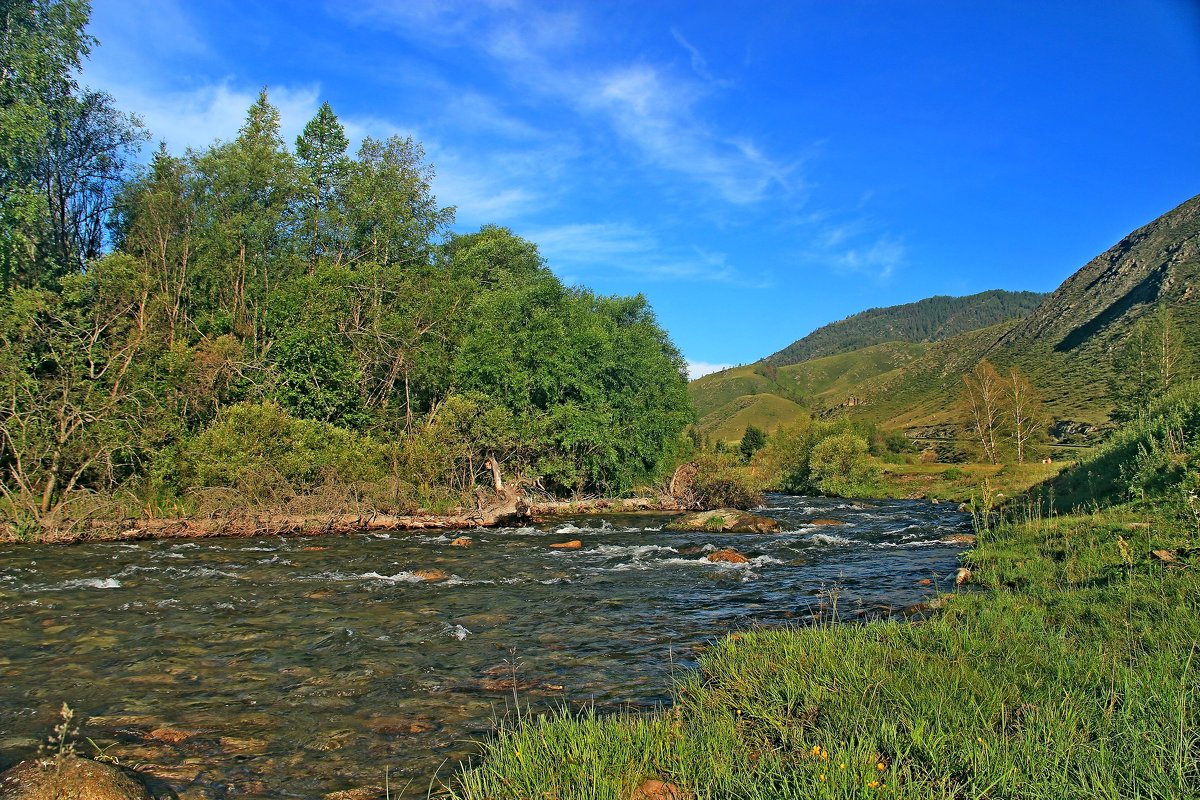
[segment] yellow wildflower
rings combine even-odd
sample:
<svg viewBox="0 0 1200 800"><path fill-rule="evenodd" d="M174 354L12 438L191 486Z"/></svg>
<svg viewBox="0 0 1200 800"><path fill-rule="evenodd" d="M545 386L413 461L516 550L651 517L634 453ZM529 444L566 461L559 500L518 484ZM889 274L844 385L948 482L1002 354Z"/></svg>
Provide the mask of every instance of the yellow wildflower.
<svg viewBox="0 0 1200 800"><path fill-rule="evenodd" d="M878 762L877 765L877 770L882 771L886 770L886 765L882 762Z"/></svg>
<svg viewBox="0 0 1200 800"><path fill-rule="evenodd" d="M819 780L824 783L827 779L827 778L826 774L822 773L821 775L820 773Z"/></svg>

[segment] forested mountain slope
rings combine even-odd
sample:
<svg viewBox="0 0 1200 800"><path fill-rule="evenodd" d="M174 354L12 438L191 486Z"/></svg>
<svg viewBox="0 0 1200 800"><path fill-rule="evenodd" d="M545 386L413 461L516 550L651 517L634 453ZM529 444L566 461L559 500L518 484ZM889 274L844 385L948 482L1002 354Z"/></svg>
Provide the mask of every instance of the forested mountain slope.
<svg viewBox="0 0 1200 800"><path fill-rule="evenodd" d="M880 343L896 341L917 342L932 342L944 340L960 333L985 327L1027 315L1037 308L1046 295L1033 292L1012 292L1001 290L992 290L964 297L935 296L912 303L866 310L840 321L823 326L778 352L763 359L763 363L778 366L784 366L826 356L849 352Z"/></svg>

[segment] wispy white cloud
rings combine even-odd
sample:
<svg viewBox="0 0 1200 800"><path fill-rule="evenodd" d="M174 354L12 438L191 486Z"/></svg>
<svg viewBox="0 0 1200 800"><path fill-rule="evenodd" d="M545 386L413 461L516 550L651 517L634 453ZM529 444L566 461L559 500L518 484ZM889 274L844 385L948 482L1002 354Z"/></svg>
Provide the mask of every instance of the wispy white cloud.
<svg viewBox="0 0 1200 800"><path fill-rule="evenodd" d="M708 78L699 81L672 73L668 65L614 63L586 57L584 45L592 42L583 19L575 13L524 9L519 3L469 4L465 10L452 2L448 10L420 3L411 8L406 4L374 0L365 10L347 11L349 18L368 24L388 24L405 35L448 47L473 47L489 55L502 69L502 75L525 91L587 120L601 119L621 141L632 146L648 166L679 175L711 189L716 199L739 206L755 204L779 193L792 194L802 185L795 166L770 156L749 136L716 130L705 118L703 103L717 83ZM707 61L677 30L671 35L691 53L692 63L707 72ZM445 36L446 24L456 31L454 36Z"/></svg>
<svg viewBox="0 0 1200 800"><path fill-rule="evenodd" d="M710 69L707 60L699 49L686 38L678 28L673 27L669 30L676 42L689 54L691 67L694 73L705 81L721 86L728 86L729 82L716 79Z"/></svg>
<svg viewBox="0 0 1200 800"><path fill-rule="evenodd" d="M563 274L580 275L587 279L618 273L634 274L641 280L660 280L683 279L744 285L756 285L728 263L727 255L695 247L679 248L665 245L651 232L630 224L618 223L578 223L522 232L525 236L536 244L551 266Z"/></svg>
<svg viewBox="0 0 1200 800"><path fill-rule="evenodd" d="M113 95L121 107L135 109L155 141L164 140L171 151L181 153L187 148L204 148L217 139L229 140L235 137L245 120L247 111L258 96L259 88L235 87L229 81L205 85L186 90L162 90L128 79L114 81L103 75L93 75L92 85ZM319 86L268 87L270 102L280 111L281 133L289 145L315 114L320 104Z"/></svg>
<svg viewBox="0 0 1200 800"><path fill-rule="evenodd" d="M688 380L694 380L705 375L731 368L734 364L712 363L704 361L696 361L690 360L687 362L688 376Z"/></svg>
<svg viewBox="0 0 1200 800"><path fill-rule="evenodd" d="M844 272L864 274L879 281L885 281L891 278L895 269L905 262L906 248L902 242L888 237L884 237L859 247L848 248L835 255L834 265Z"/></svg>

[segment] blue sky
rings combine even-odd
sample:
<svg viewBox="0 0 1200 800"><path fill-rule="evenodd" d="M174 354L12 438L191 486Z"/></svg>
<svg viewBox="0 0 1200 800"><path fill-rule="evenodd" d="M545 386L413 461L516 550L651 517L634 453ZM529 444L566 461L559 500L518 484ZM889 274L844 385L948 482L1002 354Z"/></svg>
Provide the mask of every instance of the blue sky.
<svg viewBox="0 0 1200 800"><path fill-rule="evenodd" d="M267 86L291 141L323 101L329 101L353 138L408 134L421 141L437 171L435 190L441 204L456 206L460 232L496 222L537 243L550 266L565 280L608 294L645 293L673 339L696 369L757 360L821 325L864 309L991 288L1049 290L1120 237L1200 192L1200 7L1184 0L1044 2L645 2L543 3L520 0L271 2L267 0L94 0L91 32L101 41L84 71L84 83L110 92L176 152L234 136L259 87Z"/></svg>

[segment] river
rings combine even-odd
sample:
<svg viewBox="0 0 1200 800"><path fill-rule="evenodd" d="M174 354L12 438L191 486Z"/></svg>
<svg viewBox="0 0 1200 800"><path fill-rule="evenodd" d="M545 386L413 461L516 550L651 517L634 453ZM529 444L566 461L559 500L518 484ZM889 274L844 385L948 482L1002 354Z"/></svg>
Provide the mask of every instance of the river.
<svg viewBox="0 0 1200 800"><path fill-rule="evenodd" d="M853 501L769 495L760 513L780 519L784 533L776 535L678 533L663 531L664 515L564 517L535 527L470 530L471 548L450 547L454 535L394 534L0 547L0 770L35 753L65 700L84 720L78 750L93 753L93 745L151 776L150 785L189 798L280 797L312 798L390 781L392 797L424 797L430 785L450 780L455 769L514 707L542 709L590 703L606 708L652 708L668 701L672 674L693 668L700 648L727 632L751 627L803 624L820 613L848 621L905 609L951 587L961 545L950 537L970 531L969 516L925 501ZM708 562L708 550L734 547L751 560L738 565ZM449 578L427 583L413 574L418 569L442 569ZM550 549L549 544L581 539L579 550Z"/></svg>

